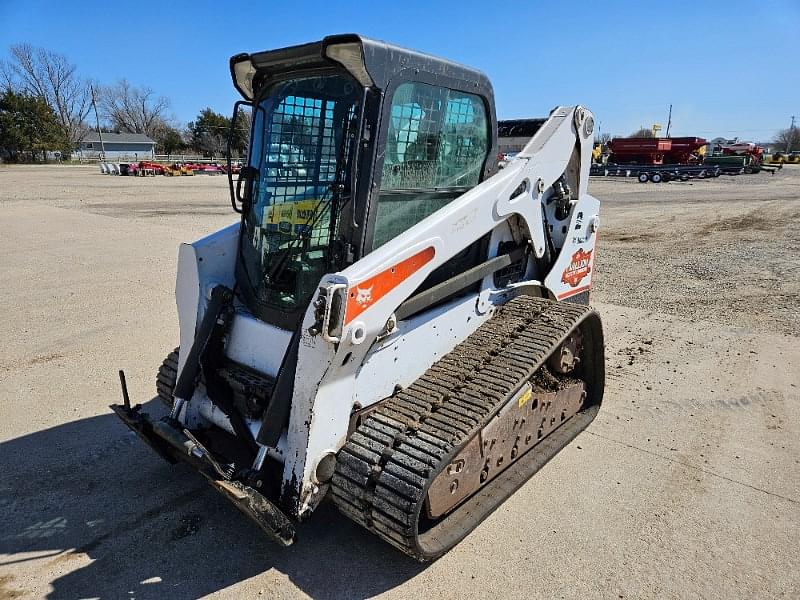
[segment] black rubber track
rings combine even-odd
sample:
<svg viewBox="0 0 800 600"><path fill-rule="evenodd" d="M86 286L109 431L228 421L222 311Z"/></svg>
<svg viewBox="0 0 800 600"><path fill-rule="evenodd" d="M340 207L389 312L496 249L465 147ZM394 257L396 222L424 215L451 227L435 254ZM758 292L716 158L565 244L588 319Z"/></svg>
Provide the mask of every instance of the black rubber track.
<svg viewBox="0 0 800 600"><path fill-rule="evenodd" d="M593 420L602 399L604 380L603 336L599 316L589 307L521 295L496 310L496 314L410 386L383 402L356 430L339 453L331 488L334 502L344 514L418 560L434 560L459 542ZM432 523L426 519L424 505L429 486L441 470L535 373L570 332L579 327L583 335L584 357L575 375L587 383L588 396L584 408L449 514Z"/></svg>
<svg viewBox="0 0 800 600"><path fill-rule="evenodd" d="M156 387L158 396L167 407L172 408L174 399L173 396L177 378L179 348L175 348L165 359L159 368L156 381Z"/></svg>

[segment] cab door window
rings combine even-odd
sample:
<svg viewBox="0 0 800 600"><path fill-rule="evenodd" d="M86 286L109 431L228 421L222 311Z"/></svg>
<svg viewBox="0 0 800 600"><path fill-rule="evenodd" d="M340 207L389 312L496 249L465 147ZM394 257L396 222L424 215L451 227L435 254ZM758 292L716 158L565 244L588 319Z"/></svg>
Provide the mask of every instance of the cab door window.
<svg viewBox="0 0 800 600"><path fill-rule="evenodd" d="M390 109L385 156L382 170L372 248L377 248L439 209L478 183L488 150L488 123L484 102L479 96L438 86L416 82L401 84L395 91Z"/></svg>

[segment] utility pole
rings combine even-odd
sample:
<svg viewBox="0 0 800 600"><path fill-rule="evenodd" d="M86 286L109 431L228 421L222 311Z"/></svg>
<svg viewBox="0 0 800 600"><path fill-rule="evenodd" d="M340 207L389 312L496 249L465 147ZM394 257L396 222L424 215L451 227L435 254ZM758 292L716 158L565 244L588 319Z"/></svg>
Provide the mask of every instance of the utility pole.
<svg viewBox="0 0 800 600"><path fill-rule="evenodd" d="M101 148L101 160L105 158L104 143L103 144L102 134L100 129L98 112L96 102L96 93L95 89L92 84L90 87L92 102L94 109L96 120L96 124L97 132L99 137Z"/></svg>
<svg viewBox="0 0 800 600"><path fill-rule="evenodd" d="M792 143L794 138L795 126L795 117L794 114L791 118L791 123L789 137L787 141L787 148L786 153L789 154L792 150Z"/></svg>
<svg viewBox="0 0 800 600"><path fill-rule="evenodd" d="M672 104L669 105L669 109L668 122L666 132L666 137L670 137L671 118L672 108Z"/></svg>

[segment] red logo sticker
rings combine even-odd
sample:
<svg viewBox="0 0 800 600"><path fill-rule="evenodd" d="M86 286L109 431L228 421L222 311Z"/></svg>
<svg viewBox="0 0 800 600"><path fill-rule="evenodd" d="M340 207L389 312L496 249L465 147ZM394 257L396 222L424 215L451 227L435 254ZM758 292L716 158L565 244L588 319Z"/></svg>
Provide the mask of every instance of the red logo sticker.
<svg viewBox="0 0 800 600"><path fill-rule="evenodd" d="M583 278L587 276L591 271L590 263L593 249L585 253L582 248L573 254L569 265L563 273L561 279L562 283L570 285L572 287L577 287Z"/></svg>

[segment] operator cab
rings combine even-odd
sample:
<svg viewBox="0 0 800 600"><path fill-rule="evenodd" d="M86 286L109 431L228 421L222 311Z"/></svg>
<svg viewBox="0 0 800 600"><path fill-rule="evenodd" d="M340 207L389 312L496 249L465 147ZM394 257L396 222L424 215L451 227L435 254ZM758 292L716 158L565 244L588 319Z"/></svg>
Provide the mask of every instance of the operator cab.
<svg viewBox="0 0 800 600"><path fill-rule="evenodd" d="M455 63L352 34L325 37L322 41L273 51L233 56L230 63L234 84L245 100L237 103L232 123L237 123L236 111L242 104L252 106L249 159L235 187L231 179L232 204L242 215L236 273L238 291L250 310L261 319L288 330L296 330L323 274L339 271L389 241L482 181L496 170L496 121L492 86L483 73ZM432 274L421 286L420 291L486 260L487 238L477 241Z"/></svg>

